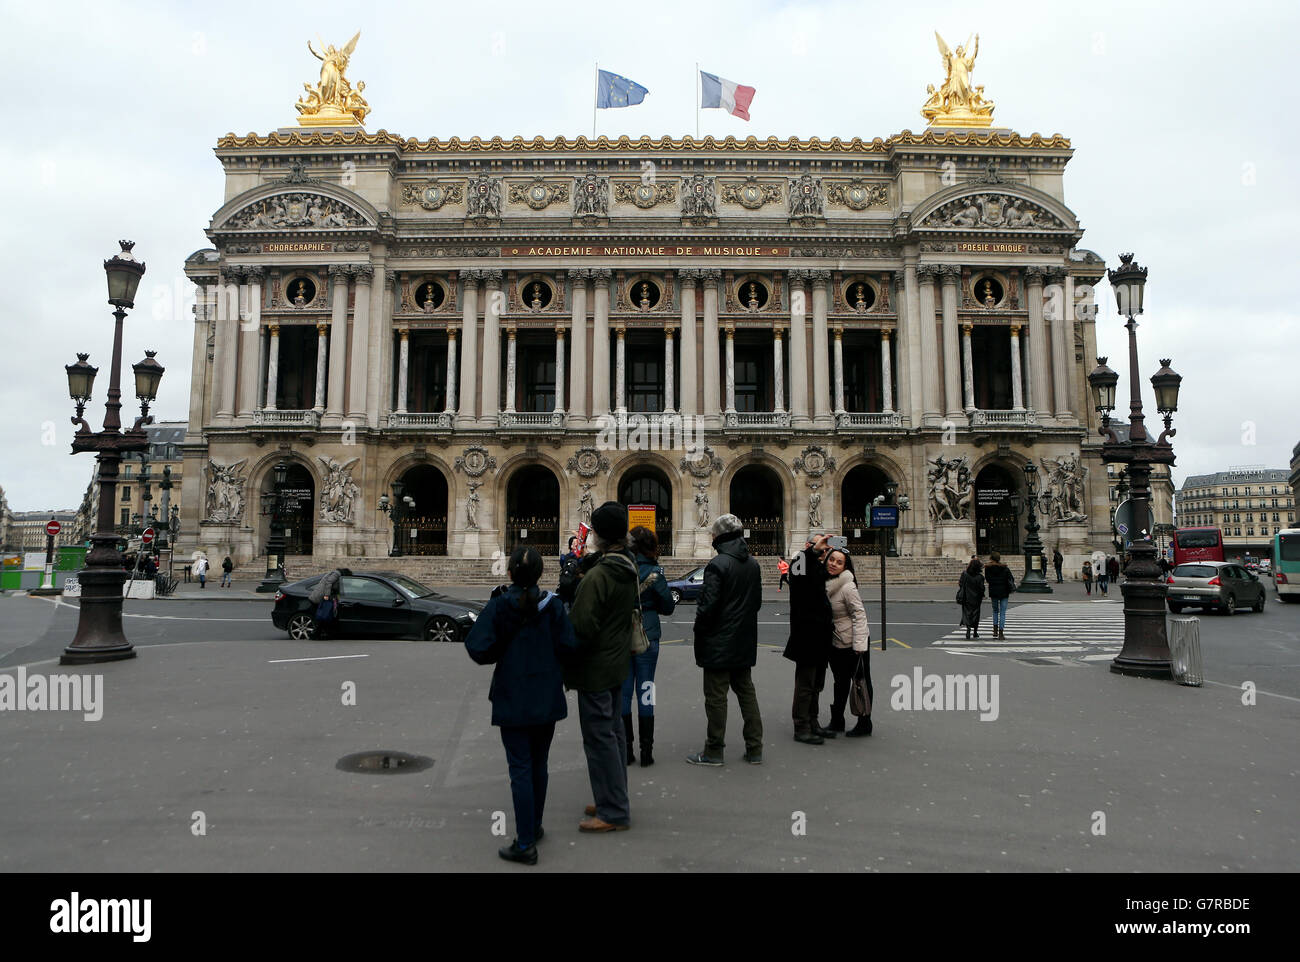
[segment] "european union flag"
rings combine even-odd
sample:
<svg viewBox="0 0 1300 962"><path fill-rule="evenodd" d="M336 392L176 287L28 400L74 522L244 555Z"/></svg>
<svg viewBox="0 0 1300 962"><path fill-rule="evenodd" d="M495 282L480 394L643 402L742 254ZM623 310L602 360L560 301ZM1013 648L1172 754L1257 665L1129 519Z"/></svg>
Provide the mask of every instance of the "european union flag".
<svg viewBox="0 0 1300 962"><path fill-rule="evenodd" d="M648 92L646 88L624 77L602 69L598 71L597 108L619 108L640 104Z"/></svg>

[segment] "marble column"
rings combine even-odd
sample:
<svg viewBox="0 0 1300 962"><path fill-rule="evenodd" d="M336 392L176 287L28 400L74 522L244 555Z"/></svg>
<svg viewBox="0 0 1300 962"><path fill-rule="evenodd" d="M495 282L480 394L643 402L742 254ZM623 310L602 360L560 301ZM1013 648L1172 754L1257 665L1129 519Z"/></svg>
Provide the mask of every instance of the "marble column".
<svg viewBox="0 0 1300 962"><path fill-rule="evenodd" d="M1027 282L1027 303L1029 319L1029 341L1031 404L1035 411L1046 414L1051 412L1048 388L1045 327L1043 317L1043 291L1044 269L1037 267L1030 267L1025 270Z"/></svg>
<svg viewBox="0 0 1300 962"><path fill-rule="evenodd" d="M592 271L594 290L594 314L592 344L592 372L593 418L604 417L610 413L610 336L609 321L611 268L597 268Z"/></svg>
<svg viewBox="0 0 1300 962"><path fill-rule="evenodd" d="M1077 422L1082 422L1081 414L1087 409L1079 395L1080 384L1076 367L1074 348L1075 342L1075 323L1079 318L1076 302L1077 293L1074 276L1067 272L1065 276L1065 298L1063 310L1065 315L1062 336L1065 346L1063 354L1065 360L1067 377L1067 396L1069 417Z"/></svg>
<svg viewBox="0 0 1300 962"><path fill-rule="evenodd" d="M1067 320L1069 313L1066 307L1072 299L1072 278L1067 282L1067 275L1062 271L1053 271L1047 276L1052 286L1048 300L1052 314L1052 377L1055 415L1059 418L1069 418L1071 414L1069 394L1068 362L1073 358L1073 340Z"/></svg>
<svg viewBox="0 0 1300 962"><path fill-rule="evenodd" d="M213 277L194 278L197 289L194 316L191 374L191 387L189 399L189 417L186 434L187 438L199 438L205 423L205 399L208 393L205 388L207 372L207 345L210 323L209 312L217 279Z"/></svg>
<svg viewBox="0 0 1300 962"><path fill-rule="evenodd" d="M477 334L478 312L478 287L481 271L461 271L460 279L463 285L462 294L462 317L459 404L457 421L460 426L472 424L476 418L478 383L478 345Z"/></svg>
<svg viewBox="0 0 1300 962"><path fill-rule="evenodd" d="M398 333L400 338L397 402L397 413L402 414L407 413L408 403L409 375L409 329L399 329Z"/></svg>
<svg viewBox="0 0 1300 962"><path fill-rule="evenodd" d="M939 265L920 265L917 269L919 284L919 314L923 415L924 423L930 424L938 422L940 411L940 381L937 371L939 356L936 343L936 299L935 282L940 270Z"/></svg>
<svg viewBox="0 0 1300 962"><path fill-rule="evenodd" d="M367 364L368 376L366 391L366 424L377 428L390 412L394 385L392 381L394 368L392 323L395 285L393 273L386 270L382 256L376 253L372 262L373 278L370 294L370 323Z"/></svg>
<svg viewBox="0 0 1300 962"><path fill-rule="evenodd" d="M720 417L719 394L719 367L718 288L721 277L721 269L709 268L702 271L704 290L703 349L702 353L704 397L704 408L702 413L716 425Z"/></svg>
<svg viewBox="0 0 1300 962"><path fill-rule="evenodd" d="M919 426L922 422L922 387L925 376L920 333L921 323L915 255L908 255L904 265L903 280L904 294L900 307L900 321L903 325L899 332L900 348L904 355L900 360L900 386L905 383L908 389L906 401L900 394L900 406L907 404L906 413L910 415L912 426Z"/></svg>
<svg viewBox="0 0 1300 962"><path fill-rule="evenodd" d="M829 408L830 398L829 351L827 321L828 284L830 276L830 270L814 270L812 274L813 340L813 403L814 423L820 427L830 427L833 422Z"/></svg>
<svg viewBox="0 0 1300 962"><path fill-rule="evenodd" d="M943 265L941 269L942 279L942 293L941 297L944 371L944 405L945 417L949 420L954 420L962 414L962 398L958 311L961 267L955 265Z"/></svg>
<svg viewBox="0 0 1300 962"><path fill-rule="evenodd" d="M1021 373L1020 340L1019 336L1020 330L1020 325L1010 325L1010 334L1011 375L1013 396L1013 411L1024 411L1022 391Z"/></svg>
<svg viewBox="0 0 1300 962"><path fill-rule="evenodd" d="M216 292L216 334L214 342L214 371L213 382L216 389L217 398L214 405L218 422L232 420L235 407L235 394L237 355L237 339L239 319L239 287L243 273L236 269L226 269L221 271Z"/></svg>
<svg viewBox="0 0 1300 962"><path fill-rule="evenodd" d="M315 392L313 408L319 415L324 411L327 371L328 337L328 324L324 322L319 322L316 327L318 336L315 384Z"/></svg>
<svg viewBox="0 0 1300 962"><path fill-rule="evenodd" d="M697 358L697 340L696 289L698 270L683 270L678 273L681 293L681 389L680 408L683 416L695 416L698 412L697 394L699 388Z"/></svg>
<svg viewBox="0 0 1300 962"><path fill-rule="evenodd" d="M504 299L500 287L503 272L495 269L484 270L485 293L482 385L481 390L482 424L493 428L497 424L500 401L500 321Z"/></svg>
<svg viewBox="0 0 1300 962"><path fill-rule="evenodd" d="M892 362L891 353L891 331L882 328L881 335L881 357L882 377L883 413L893 413L893 403Z"/></svg>
<svg viewBox="0 0 1300 962"><path fill-rule="evenodd" d="M240 312L239 329L238 397L237 417L249 419L257 405L260 372L257 366L260 351L259 346L261 331L261 313L263 290L264 269L260 267L251 267L244 270L246 309Z"/></svg>
<svg viewBox="0 0 1300 962"><path fill-rule="evenodd" d="M280 328L278 324L271 324L269 328L270 338L268 360L268 370L265 409L272 412L277 409L278 368L279 358L279 334Z"/></svg>
<svg viewBox="0 0 1300 962"><path fill-rule="evenodd" d="M736 413L735 404L734 348L734 338L735 330L733 326L728 326L725 331L725 383L726 413L731 414Z"/></svg>
<svg viewBox="0 0 1300 962"><path fill-rule="evenodd" d="M843 357L843 345L842 341L843 331L842 327L836 327L834 331L834 356L835 414L845 413L844 394Z"/></svg>
<svg viewBox="0 0 1300 962"><path fill-rule="evenodd" d="M626 413L625 394L626 385L625 340L625 329L621 324L616 330L615 385L615 410L620 414Z"/></svg>
<svg viewBox="0 0 1300 962"><path fill-rule="evenodd" d="M331 314L329 344L327 406L323 423L335 425L340 424L343 418L346 377L347 313L349 273L345 265L331 265L329 269Z"/></svg>
<svg viewBox="0 0 1300 962"><path fill-rule="evenodd" d="M553 412L562 414L565 409L565 329L557 326L556 333L555 378L555 396Z"/></svg>
<svg viewBox="0 0 1300 962"><path fill-rule="evenodd" d="M670 323L665 329L664 387L664 413L671 413L675 410L674 382L675 378L674 363L674 329Z"/></svg>
<svg viewBox="0 0 1300 962"><path fill-rule="evenodd" d="M366 407L369 370L368 365L369 356L371 285L373 270L369 265L355 265L353 269L355 284L351 346L351 365L348 398L348 419L359 425L368 425Z"/></svg>
<svg viewBox="0 0 1300 962"><path fill-rule="evenodd" d="M591 273L587 268L569 272L572 279L572 313L571 382L569 394L569 414L575 418L585 418L587 414L587 378L590 366L588 355L587 318L587 280Z"/></svg>
<svg viewBox="0 0 1300 962"><path fill-rule="evenodd" d="M517 385L517 344L516 331L515 327L508 327L507 333L505 401L505 413L514 413Z"/></svg>
<svg viewBox="0 0 1300 962"><path fill-rule="evenodd" d="M962 344L964 365L963 378L966 414L970 414L975 410L973 377L973 364L971 339L972 329L972 324L962 324Z"/></svg>
<svg viewBox="0 0 1300 962"><path fill-rule="evenodd" d="M782 331L778 326L773 331L774 388L774 412L781 413L785 412L784 389L784 365Z"/></svg>
<svg viewBox="0 0 1300 962"><path fill-rule="evenodd" d="M793 427L808 427L811 423L808 412L807 365L807 322L806 313L808 301L807 286L808 270L790 270L791 312L790 337L790 408Z"/></svg>
<svg viewBox="0 0 1300 962"><path fill-rule="evenodd" d="M457 354L456 345L456 331L453 327L446 330L447 338L447 349L445 387L445 402L444 411L451 414L455 414L456 406Z"/></svg>

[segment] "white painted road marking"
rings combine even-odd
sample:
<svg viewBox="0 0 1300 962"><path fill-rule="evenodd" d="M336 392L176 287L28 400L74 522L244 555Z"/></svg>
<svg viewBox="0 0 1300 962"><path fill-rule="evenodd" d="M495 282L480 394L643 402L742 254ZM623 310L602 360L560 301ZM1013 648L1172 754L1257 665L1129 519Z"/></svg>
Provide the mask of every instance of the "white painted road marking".
<svg viewBox="0 0 1300 962"><path fill-rule="evenodd" d="M369 654L353 654L351 655L323 656L289 659L268 660L269 664L301 662L306 662L326 660L336 660L362 658L369 657Z"/></svg>

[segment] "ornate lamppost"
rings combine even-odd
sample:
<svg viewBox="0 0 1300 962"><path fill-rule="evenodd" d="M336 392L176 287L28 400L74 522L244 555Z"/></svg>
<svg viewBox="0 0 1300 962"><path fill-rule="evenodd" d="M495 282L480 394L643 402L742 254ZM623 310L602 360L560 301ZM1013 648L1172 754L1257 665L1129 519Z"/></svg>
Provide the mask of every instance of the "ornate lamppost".
<svg viewBox="0 0 1300 962"><path fill-rule="evenodd" d="M1039 534L1040 526L1037 519L1035 509L1039 494L1038 478L1039 474L1037 466L1029 461L1024 466L1026 488L1025 501L1027 510L1026 525L1026 536L1023 549L1025 562L1024 574L1017 589L1017 593L1054 593L1045 576L1046 560Z"/></svg>
<svg viewBox="0 0 1300 962"><path fill-rule="evenodd" d="M1123 545L1123 540L1120 535L1118 528L1119 519L1118 512L1119 507L1128 499L1129 485L1127 471L1122 469L1117 475L1116 504L1111 512L1113 541L1117 557L1123 557L1124 550Z"/></svg>
<svg viewBox="0 0 1300 962"><path fill-rule="evenodd" d="M390 557L400 557L404 555L401 546L401 524L414 511L416 504L412 496L405 493L404 483L399 480L392 483L393 497L391 501L387 494L381 494L378 505L379 509L388 516L393 526L393 545L390 551Z"/></svg>
<svg viewBox="0 0 1300 962"><path fill-rule="evenodd" d="M109 387L102 430L94 433L83 417L98 369L88 363L89 354L79 354L77 363L65 366L71 399L77 404L72 423L80 426L72 441L72 453L96 452L98 463L99 500L97 526L79 579L82 589L77 632L60 659L60 664L87 664L132 658L136 653L121 627L124 577L118 547L121 540L114 530L115 498L122 456L148 448L148 438L142 426L152 421L147 408L155 399L164 368L154 360L154 351L146 351L146 359L133 365L137 398L141 403L141 414L130 428L123 432L120 416L123 324L146 267L132 256L133 241L120 241L121 252L104 262L110 302L114 307L115 325Z"/></svg>
<svg viewBox="0 0 1300 962"><path fill-rule="evenodd" d="M262 495L262 513L269 516L269 535L266 552L267 558L265 576L254 591L258 592L275 592L284 581L283 568L283 560L285 552L285 542L283 520L283 487L287 477L288 463L281 458L275 465L272 471L273 489L271 493Z"/></svg>
<svg viewBox="0 0 1300 962"><path fill-rule="evenodd" d="M165 465L159 487L161 492L160 521L157 531L156 543L160 550L171 548L171 521L170 492L174 484L171 479L171 465Z"/></svg>
<svg viewBox="0 0 1300 962"><path fill-rule="evenodd" d="M1146 432L1139 383L1135 316L1143 313L1143 291L1148 270L1133 262L1133 254L1120 254L1121 266L1108 272L1120 313L1127 318L1130 378L1130 409L1128 439L1121 442L1109 423L1119 376L1099 356L1097 368L1089 375L1096 410L1103 416L1099 433L1107 438L1102 448L1103 462L1126 464L1136 519L1150 519L1150 480L1152 465L1174 465L1176 457L1167 439L1176 433L1170 424L1175 411L1181 377L1169 368L1170 359L1161 359L1161 368L1151 379L1159 412L1164 418L1165 429L1154 442ZM1155 543L1149 530L1134 531L1121 591L1125 602L1125 635L1123 649L1110 666L1113 672L1148 677L1170 677L1171 657L1168 645L1165 610L1166 586L1157 563Z"/></svg>

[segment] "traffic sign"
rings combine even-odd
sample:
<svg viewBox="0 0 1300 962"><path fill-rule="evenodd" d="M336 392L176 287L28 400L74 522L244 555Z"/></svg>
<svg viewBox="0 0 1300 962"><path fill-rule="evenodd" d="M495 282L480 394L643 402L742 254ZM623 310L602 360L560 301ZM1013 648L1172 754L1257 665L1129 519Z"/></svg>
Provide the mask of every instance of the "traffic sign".
<svg viewBox="0 0 1300 962"><path fill-rule="evenodd" d="M149 544L154 540L155 534L153 527L149 527L144 530L142 534L141 539L144 544Z"/></svg>
<svg viewBox="0 0 1300 962"><path fill-rule="evenodd" d="M899 508L895 505L888 505L876 506L872 505L870 511L870 524L872 528L898 527L899 519Z"/></svg>
<svg viewBox="0 0 1300 962"><path fill-rule="evenodd" d="M59 521L55 520L50 520L45 527L47 535L53 537L58 535L61 530L61 525Z"/></svg>

